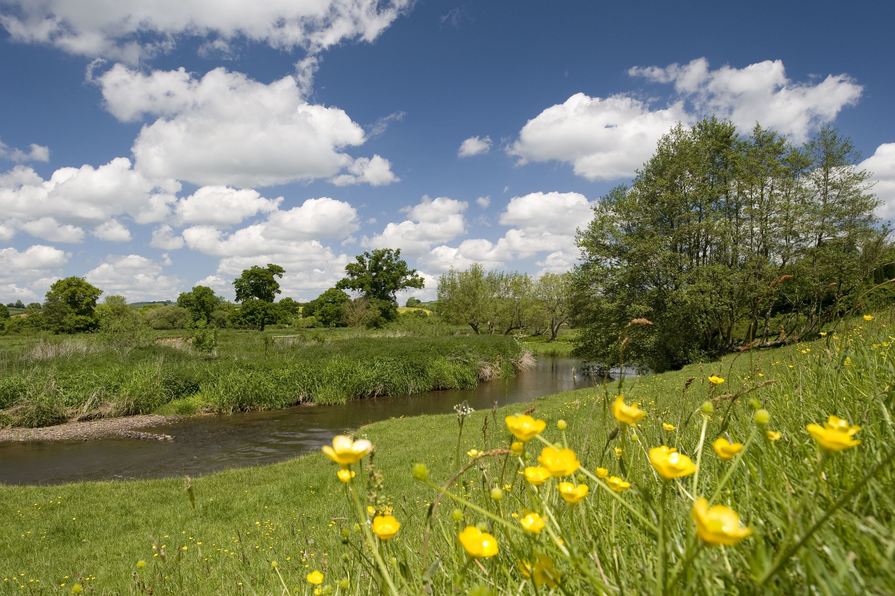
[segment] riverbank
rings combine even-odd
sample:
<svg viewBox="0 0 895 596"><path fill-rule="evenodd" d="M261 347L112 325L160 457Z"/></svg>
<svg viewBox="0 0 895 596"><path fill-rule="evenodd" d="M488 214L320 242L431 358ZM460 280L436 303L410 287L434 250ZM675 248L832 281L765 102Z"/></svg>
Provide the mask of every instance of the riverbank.
<svg viewBox="0 0 895 596"><path fill-rule="evenodd" d="M292 593L304 593L308 571L321 569L330 593L364 593L372 589L352 547L343 544L342 531L361 549L334 466L318 453L279 464L224 472L188 481L178 479L0 488L7 529L0 537L0 580L35 591L57 588L69 591L73 583L98 593L154 590L154 594L281 593L283 580ZM731 464L718 458L708 445L718 434L744 442L754 428L749 400L756 400L772 414L769 430L779 434L779 441L758 436L722 497L754 531L753 536L737 547L703 549L685 575L688 589L713 592L755 585L753 576L770 566L770 559L820 518L886 454L894 431L886 419L894 358L887 325L877 322L823 341L734 356L674 372L629 380L620 390L649 413L637 428L638 444L627 440L628 478L634 485L622 498L640 510L655 501L654 482L642 449L666 442L695 457L701 427L700 403L711 398L716 412L708 419L705 452L701 457L700 484L713 488ZM386 550L416 583L428 576L436 593L448 590L464 558L452 537L462 524L487 521L473 510L445 501L435 513L430 556L443 562L427 575L422 548L433 490L411 479L412 463L426 463L431 478L440 484L453 474L458 446L464 464L467 450L507 446L503 415L528 409L549 422L547 437L574 445L587 470L602 464L619 473L612 447L620 447L607 406L618 386L564 393L494 411L478 411L468 416L458 445L456 414L387 420L364 427L356 433L372 441L375 452L356 481L366 483L371 463L377 474L362 498L391 508L403 527ZM895 582L891 553L895 474L890 467L880 471L837 509L764 591L784 594L812 589L840 594L859 584L867 592L885 593ZM590 533L597 541L594 552L615 582L635 591L650 589L655 538L597 487L576 511L554 502L559 521L581 530L562 535L571 544ZM804 425L823 421L833 413L861 426L859 447L830 456L824 483L818 487L816 447ZM513 560L513 534L490 524L501 545L501 556L467 568L462 590L481 584L498 588L523 581ZM487 499L492 469L488 459L470 467L469 498L505 517L524 505L526 492L512 473L501 503ZM680 557L692 530L689 500L675 489L666 517L674 558ZM572 569L562 569L572 593L577 580ZM711 374L726 379L719 387L707 382ZM555 428L560 418L569 424L562 435ZM353 587L347 591L336 587L343 578ZM456 507L466 521L451 521Z"/></svg>
<svg viewBox="0 0 895 596"><path fill-rule="evenodd" d="M0 349L5 355L0 364L0 426L35 428L75 421L148 414L189 415L204 412L223 414L243 411L279 409L299 404L336 404L370 397L416 394L432 390L472 388L482 381L513 374L528 361L520 344L508 337L346 337L321 334L274 336L248 332L229 331L220 333L219 348L214 356L194 351L181 337L169 337L123 353L108 349L90 336L17 346L15 351Z"/></svg>
<svg viewBox="0 0 895 596"><path fill-rule="evenodd" d="M127 417L107 418L85 421L76 421L46 427L32 428L0 428L0 443L48 442L65 441L83 441L110 438L118 438L142 440L171 440L170 435L156 432L145 432L141 429L149 427L157 427L169 424L182 418L178 416L148 415L135 415Z"/></svg>

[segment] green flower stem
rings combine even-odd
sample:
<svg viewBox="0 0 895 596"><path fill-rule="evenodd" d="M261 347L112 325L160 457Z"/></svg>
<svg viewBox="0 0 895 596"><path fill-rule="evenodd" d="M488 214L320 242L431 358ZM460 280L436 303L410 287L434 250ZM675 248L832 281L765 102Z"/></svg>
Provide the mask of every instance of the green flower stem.
<svg viewBox="0 0 895 596"><path fill-rule="evenodd" d="M667 587L672 588L675 584L680 574L684 573L689 567L695 559L703 545L694 536L688 544L685 550L683 558L678 560L671 572Z"/></svg>
<svg viewBox="0 0 895 596"><path fill-rule="evenodd" d="M519 526L512 524L489 511L471 502L428 480L427 479L426 484L455 501L465 506L514 531L523 532L525 531Z"/></svg>
<svg viewBox="0 0 895 596"><path fill-rule="evenodd" d="M657 596L662 596L665 590L666 544L665 546L666 534L665 522L667 487L667 483L663 482L661 491L659 513L658 557L656 591Z"/></svg>
<svg viewBox="0 0 895 596"><path fill-rule="evenodd" d="M646 527L655 534L658 534L658 529L638 511L630 504L623 499L619 494L614 491L600 479L586 468L582 467L578 470L593 481L624 507Z"/></svg>
<svg viewBox="0 0 895 596"><path fill-rule="evenodd" d="M721 493L721 492L726 484L732 476L734 471L745 455L757 435L758 430L754 427L745 444L743 449L737 454L719 483L718 484L713 494L709 500L709 504L714 503Z"/></svg>
<svg viewBox="0 0 895 596"><path fill-rule="evenodd" d="M397 589L383 560L377 546L370 529L367 525L363 507L357 494L353 488L352 483L347 483L346 487L354 503L359 522L372 555L381 574L389 590L390 594L397 596L400 594Z"/></svg>
<svg viewBox="0 0 895 596"><path fill-rule="evenodd" d="M701 469L701 461L705 438L709 419L708 415L703 414L703 422L701 430L700 439L697 447L696 462L696 469L693 478L691 492L694 499L698 492L697 493L698 486L698 480Z"/></svg>

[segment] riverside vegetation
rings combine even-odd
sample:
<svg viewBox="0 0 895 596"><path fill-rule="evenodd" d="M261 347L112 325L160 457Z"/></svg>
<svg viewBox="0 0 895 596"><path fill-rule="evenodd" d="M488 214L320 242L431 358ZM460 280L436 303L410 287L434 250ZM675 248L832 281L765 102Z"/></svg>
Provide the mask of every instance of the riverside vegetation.
<svg viewBox="0 0 895 596"><path fill-rule="evenodd" d="M193 480L81 483L58 487L0 487L6 530L0 537L0 579L5 589L38 592L195 594L564 593L805 593L891 593L895 585L895 492L893 408L895 343L892 313L861 316L854 325L824 329L819 340L772 349L750 351L675 371L552 396L504 409L384 421L359 429L354 437L335 440L331 451L265 467L229 471Z"/></svg>

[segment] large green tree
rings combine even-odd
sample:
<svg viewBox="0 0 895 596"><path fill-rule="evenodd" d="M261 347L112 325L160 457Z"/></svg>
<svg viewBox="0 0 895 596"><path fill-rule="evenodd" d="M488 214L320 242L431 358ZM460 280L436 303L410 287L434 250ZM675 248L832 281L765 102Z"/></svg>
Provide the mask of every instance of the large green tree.
<svg viewBox="0 0 895 596"><path fill-rule="evenodd" d="M191 291L181 293L177 299L177 306L185 309L190 312L192 322L196 325L207 325L211 323L212 318L212 314L221 303L222 299L216 295L212 289L206 286L196 285Z"/></svg>
<svg viewBox="0 0 895 596"><path fill-rule="evenodd" d="M885 232L878 228L872 212L876 202L849 142L830 129L824 129L806 146L796 147L777 134L757 126L749 136L739 136L731 123L710 119L688 128L678 127L665 136L629 188L616 188L597 203L593 219L577 236L583 257L574 279L575 317L584 328L578 350L581 355L611 364L634 360L660 370L723 353L742 343L783 341L808 334L855 305L867 285L885 247Z"/></svg>
<svg viewBox="0 0 895 596"><path fill-rule="evenodd" d="M253 266L243 271L240 276L233 283L235 290L235 297L237 302L244 302L250 299L256 299L264 302L273 303L276 296L281 292L278 280L282 278L285 272L281 266L274 264L269 264L264 267L258 266Z"/></svg>
<svg viewBox="0 0 895 596"><path fill-rule="evenodd" d="M73 333L85 331L91 331L97 328L98 322L95 313L97 301L102 291L80 277L68 277L54 282L46 294L44 306L41 310L41 315L46 326L55 333Z"/></svg>
<svg viewBox="0 0 895 596"><path fill-rule="evenodd" d="M396 295L398 291L409 288L424 288L424 281L415 269L411 269L401 255L400 249L385 248L366 252L356 257L354 262L347 264L345 268L346 276L336 284L336 288L354 290L369 301L372 306L378 309L385 320L394 320L397 316L397 302Z"/></svg>
<svg viewBox="0 0 895 596"><path fill-rule="evenodd" d="M330 288L324 292L319 296L305 305L302 310L302 315L306 317L314 317L319 325L326 327L346 326L345 313L346 306L351 300L350 296L342 290L335 288Z"/></svg>

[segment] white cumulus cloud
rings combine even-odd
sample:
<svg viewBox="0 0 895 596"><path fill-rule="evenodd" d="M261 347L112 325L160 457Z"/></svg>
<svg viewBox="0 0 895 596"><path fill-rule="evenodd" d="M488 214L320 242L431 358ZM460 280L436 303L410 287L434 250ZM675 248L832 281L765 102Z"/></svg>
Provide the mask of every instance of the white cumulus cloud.
<svg viewBox="0 0 895 596"><path fill-rule="evenodd" d="M492 142L489 136L481 137L475 135L464 140L461 144L458 150L458 157L469 157L487 153L491 149Z"/></svg>
<svg viewBox="0 0 895 596"><path fill-rule="evenodd" d="M64 243L80 243L86 234L82 228L69 224L62 224L51 217L44 217L21 224L21 229L33 236L48 241Z"/></svg>
<svg viewBox="0 0 895 596"><path fill-rule="evenodd" d="M870 172L874 184L873 191L881 202L875 213L882 219L895 223L895 143L885 143L878 146L873 155L861 162L859 167Z"/></svg>
<svg viewBox="0 0 895 596"><path fill-rule="evenodd" d="M184 244L184 240L180 237L170 225L166 224L154 230L151 237L150 245L163 250L176 250L182 248Z"/></svg>
<svg viewBox="0 0 895 596"><path fill-rule="evenodd" d="M271 199L264 198L256 191L252 189L238 189L222 186L208 186L197 189L193 194L178 201L174 208L175 213L179 222L185 224L231 225L240 223L247 218L263 213L274 212L282 201L282 197Z"/></svg>
<svg viewBox="0 0 895 596"><path fill-rule="evenodd" d="M26 302L37 300L46 290L69 260L69 254L57 248L44 245L33 245L21 251L12 247L0 249L0 293L5 300L14 299L21 299Z"/></svg>
<svg viewBox="0 0 895 596"><path fill-rule="evenodd" d="M94 236L102 240L113 242L128 242L133 238L130 231L125 225L114 219L112 219L94 228L93 232Z"/></svg>
<svg viewBox="0 0 895 596"><path fill-rule="evenodd" d="M105 295L123 295L129 302L149 300L174 299L181 289L181 283L176 277L164 274L162 265L148 258L134 254L119 256L109 256L99 265L86 273L85 278L91 283L103 291Z"/></svg>
<svg viewBox="0 0 895 596"><path fill-rule="evenodd" d="M366 240L366 244L374 248L398 248L410 255L419 255L429 250L434 244L448 242L465 232L464 212L468 206L466 202L446 197L423 197L420 203L406 209L407 219L403 221L388 223L381 233Z"/></svg>
<svg viewBox="0 0 895 596"><path fill-rule="evenodd" d="M0 160L8 160L17 163L31 162L35 161L42 162L48 162L50 153L48 147L37 144L30 144L27 150L17 148L8 146L0 138Z"/></svg>

